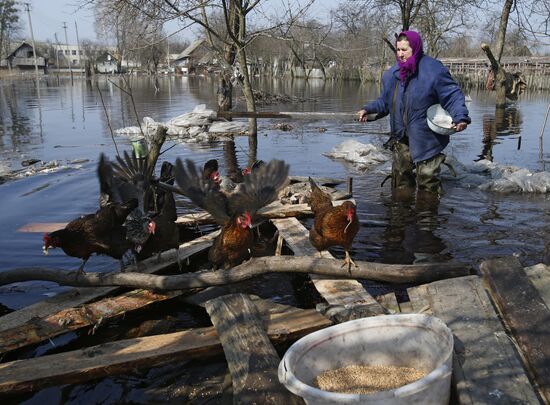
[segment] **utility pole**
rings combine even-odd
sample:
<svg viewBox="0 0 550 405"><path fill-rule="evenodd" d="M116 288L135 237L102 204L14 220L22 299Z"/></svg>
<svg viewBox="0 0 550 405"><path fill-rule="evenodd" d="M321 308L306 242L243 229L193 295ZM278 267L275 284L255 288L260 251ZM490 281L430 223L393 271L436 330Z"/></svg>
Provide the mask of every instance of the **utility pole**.
<svg viewBox="0 0 550 405"><path fill-rule="evenodd" d="M166 39L167 43L167 74L171 73L170 72L170 58L169 43L168 38Z"/></svg>
<svg viewBox="0 0 550 405"><path fill-rule="evenodd" d="M75 27L77 42L77 49L79 65L79 68L82 69L82 66L81 53L79 40L78 29L76 20L73 22L75 23Z"/></svg>
<svg viewBox="0 0 550 405"><path fill-rule="evenodd" d="M39 76L38 72L37 55L35 46L34 37L31 19L30 12L30 3L24 3L26 11L27 11L30 30L31 36L31 42L33 50L34 61L36 77L37 77L37 80Z"/></svg>
<svg viewBox="0 0 550 405"><path fill-rule="evenodd" d="M65 34L66 46L67 52L68 50L69 56L68 61L71 78L72 80L73 78L73 74L71 64L72 66L71 59L71 53L69 49L67 33L67 23L65 22L63 22L63 26Z"/></svg>
<svg viewBox="0 0 550 405"><path fill-rule="evenodd" d="M59 62L59 53L60 49L62 51L57 35L57 33L54 33L54 37L56 41L57 45L56 54L56 65L58 73L59 76L59 71L60 67Z"/></svg>

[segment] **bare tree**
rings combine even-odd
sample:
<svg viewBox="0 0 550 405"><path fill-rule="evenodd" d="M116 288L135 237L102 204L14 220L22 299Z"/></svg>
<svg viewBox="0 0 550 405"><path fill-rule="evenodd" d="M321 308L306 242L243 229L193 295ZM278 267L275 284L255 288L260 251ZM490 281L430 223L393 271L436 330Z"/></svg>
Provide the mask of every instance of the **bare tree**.
<svg viewBox="0 0 550 405"><path fill-rule="evenodd" d="M20 30L19 11L16 6L16 1L12 0L0 0L0 59L4 59L9 53L10 47L10 43Z"/></svg>
<svg viewBox="0 0 550 405"><path fill-rule="evenodd" d="M471 10L476 7L475 1L435 0L424 1L416 20L416 25L422 33L425 51L434 57L438 57L442 50L448 46L452 38L462 34L465 28L471 28L473 25L473 16Z"/></svg>

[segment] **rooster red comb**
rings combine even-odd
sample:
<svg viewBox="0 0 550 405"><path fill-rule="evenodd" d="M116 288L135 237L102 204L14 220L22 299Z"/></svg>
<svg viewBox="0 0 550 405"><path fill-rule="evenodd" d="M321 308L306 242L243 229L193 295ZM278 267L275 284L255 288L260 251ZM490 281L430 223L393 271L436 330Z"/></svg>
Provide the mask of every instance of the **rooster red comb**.
<svg viewBox="0 0 550 405"><path fill-rule="evenodd" d="M53 237L48 233L44 233L43 238L44 245L43 248L46 253L47 253L48 248L50 247L54 248L57 247L56 241L56 237L54 235Z"/></svg>

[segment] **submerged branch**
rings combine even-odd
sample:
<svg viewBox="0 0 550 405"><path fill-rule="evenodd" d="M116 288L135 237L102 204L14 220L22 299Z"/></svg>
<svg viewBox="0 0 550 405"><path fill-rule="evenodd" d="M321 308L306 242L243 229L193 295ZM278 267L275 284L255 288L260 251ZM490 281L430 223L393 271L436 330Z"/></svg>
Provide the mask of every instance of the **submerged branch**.
<svg viewBox="0 0 550 405"><path fill-rule="evenodd" d="M0 272L0 286L18 282L37 280L56 282L61 285L80 287L119 286L166 291L225 285L242 281L257 276L269 273L310 273L341 278L362 279L390 283L425 283L437 280L468 275L473 273L471 267L461 263L431 263L410 265L386 264L356 261L358 267L351 270L351 276L342 266L342 260L304 256L280 256L270 257L254 258L232 269L161 276L141 273L122 273L118 272L104 273L86 273L70 272L60 269L29 267L14 269Z"/></svg>

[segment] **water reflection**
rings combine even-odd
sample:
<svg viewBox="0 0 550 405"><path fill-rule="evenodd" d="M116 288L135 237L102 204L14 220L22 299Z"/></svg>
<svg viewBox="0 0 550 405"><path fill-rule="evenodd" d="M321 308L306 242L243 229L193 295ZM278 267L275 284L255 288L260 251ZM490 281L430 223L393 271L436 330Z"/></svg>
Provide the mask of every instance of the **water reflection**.
<svg viewBox="0 0 550 405"><path fill-rule="evenodd" d="M0 86L0 147L2 155L12 152L23 152L32 149L33 145L42 143L41 119L39 125L40 131L36 135L32 130L32 120L31 116L32 110L27 104L27 97L19 97L18 87L15 83L5 86Z"/></svg>
<svg viewBox="0 0 550 405"><path fill-rule="evenodd" d="M491 161L494 159L493 152L493 147L496 142L497 144L497 138L512 135L519 135L518 140L517 149L521 149L521 131L522 121L519 109L512 105L505 108L503 107L497 107L494 114L484 114L482 117L482 127L483 133L482 150L478 157L477 161L485 159Z"/></svg>
<svg viewBox="0 0 550 405"><path fill-rule="evenodd" d="M383 235L382 261L390 263L412 263L438 261L442 259L439 254L446 249L446 245L441 238L433 233L440 227L440 218L438 214L440 200L436 194L419 191L415 194L413 190L394 190L390 200L384 202L387 212L388 224Z"/></svg>

